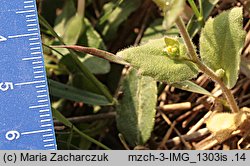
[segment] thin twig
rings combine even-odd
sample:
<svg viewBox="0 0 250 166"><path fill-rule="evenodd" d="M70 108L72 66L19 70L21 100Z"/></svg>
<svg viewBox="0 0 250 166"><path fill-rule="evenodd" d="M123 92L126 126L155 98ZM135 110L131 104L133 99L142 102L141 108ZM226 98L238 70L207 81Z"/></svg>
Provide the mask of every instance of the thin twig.
<svg viewBox="0 0 250 166"><path fill-rule="evenodd" d="M175 128L173 128L175 132L179 137L181 141L185 146L188 150L192 149L191 145L187 142L185 140L182 136L180 132L174 127ZM163 112L159 110L159 112L164 120L166 120L164 121L168 123L167 124L171 126L172 124L172 123L169 119Z"/></svg>
<svg viewBox="0 0 250 166"><path fill-rule="evenodd" d="M176 146L180 144L181 142L181 138L182 137L182 139L185 139L185 141L190 141L188 142L192 141L202 138L206 136L210 133L207 128L202 128L204 129L201 129L193 133L188 135L189 134L181 135L182 136L181 137L178 136L179 137L175 137L167 141L166 144L169 146Z"/></svg>
<svg viewBox="0 0 250 166"><path fill-rule="evenodd" d="M171 125L167 132L166 133L163 139L158 147L158 149L163 149L163 146L164 148L167 141L168 141L171 135L176 124L176 121L174 121Z"/></svg>
<svg viewBox="0 0 250 166"><path fill-rule="evenodd" d="M90 122L94 121L99 120L114 119L116 115L116 112L107 112L109 113L104 113L93 115L80 116L67 118L70 122L75 123L81 123ZM56 126L62 125L64 124L58 121L59 120L54 120L55 127Z"/></svg>
<svg viewBox="0 0 250 166"><path fill-rule="evenodd" d="M146 14L145 12L145 16L143 20L142 25L136 38L134 44L135 46L139 44L140 42L144 32L147 27L146 25L148 21L150 14L151 6L149 6L149 9L148 7Z"/></svg>
<svg viewBox="0 0 250 166"><path fill-rule="evenodd" d="M193 133L201 127L201 126L212 113L212 111L210 111L206 113L203 118L202 118L193 126L192 127L187 133L188 134L192 134Z"/></svg>
<svg viewBox="0 0 250 166"><path fill-rule="evenodd" d="M158 109L160 109L165 112L172 113L174 112L187 110L191 109L192 105L190 102L181 102L183 103L168 104L161 106L158 107Z"/></svg>

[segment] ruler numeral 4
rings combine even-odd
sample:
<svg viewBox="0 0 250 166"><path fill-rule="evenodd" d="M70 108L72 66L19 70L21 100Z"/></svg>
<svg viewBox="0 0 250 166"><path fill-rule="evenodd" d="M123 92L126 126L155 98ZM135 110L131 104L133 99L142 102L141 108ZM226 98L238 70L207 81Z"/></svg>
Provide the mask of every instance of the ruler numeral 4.
<svg viewBox="0 0 250 166"><path fill-rule="evenodd" d="M6 91L10 89L14 89L13 83L11 82L1 82L0 85L0 91Z"/></svg>

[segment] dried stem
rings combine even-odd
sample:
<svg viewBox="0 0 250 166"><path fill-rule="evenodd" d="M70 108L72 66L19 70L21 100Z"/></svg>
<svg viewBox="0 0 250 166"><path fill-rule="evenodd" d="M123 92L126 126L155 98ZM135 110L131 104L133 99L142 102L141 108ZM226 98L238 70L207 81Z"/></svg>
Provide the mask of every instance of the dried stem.
<svg viewBox="0 0 250 166"><path fill-rule="evenodd" d="M237 105L231 92L226 86L222 80L209 68L201 62L195 50L189 35L183 22L181 18L180 17L176 20L176 24L184 41L189 53L189 57L197 66L200 70L208 76L215 82L219 84L223 92L224 96L225 96L232 111L233 112L239 112L239 109Z"/></svg>
<svg viewBox="0 0 250 166"><path fill-rule="evenodd" d="M85 0L78 0L77 14L78 12L79 16L84 17L85 9L85 2L86 4Z"/></svg>

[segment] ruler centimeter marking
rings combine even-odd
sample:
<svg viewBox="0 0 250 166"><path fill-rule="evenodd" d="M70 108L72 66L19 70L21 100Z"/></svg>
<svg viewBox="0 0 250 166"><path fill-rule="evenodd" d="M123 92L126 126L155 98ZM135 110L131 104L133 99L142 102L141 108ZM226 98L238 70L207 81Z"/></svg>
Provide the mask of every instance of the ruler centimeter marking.
<svg viewBox="0 0 250 166"><path fill-rule="evenodd" d="M0 13L0 87L0 149L21 150L56 150L56 144L52 117L45 70L44 65L41 41L35 0L1 0Z"/></svg>

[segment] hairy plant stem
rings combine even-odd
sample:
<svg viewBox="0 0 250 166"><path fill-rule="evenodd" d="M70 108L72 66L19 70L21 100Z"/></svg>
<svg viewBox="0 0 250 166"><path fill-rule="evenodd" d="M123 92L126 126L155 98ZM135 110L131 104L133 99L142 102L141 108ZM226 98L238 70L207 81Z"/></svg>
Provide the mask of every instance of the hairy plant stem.
<svg viewBox="0 0 250 166"><path fill-rule="evenodd" d="M181 18L180 17L176 20L176 24L184 41L189 53L189 57L197 66L200 70L208 76L215 82L219 84L224 95L227 100L228 104L229 104L232 111L233 112L239 112L239 109L237 105L231 92L226 86L222 80L209 68L201 62L195 50L190 37L183 22Z"/></svg>

